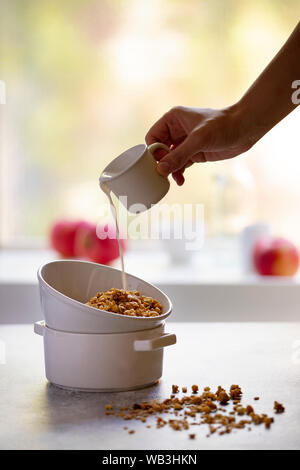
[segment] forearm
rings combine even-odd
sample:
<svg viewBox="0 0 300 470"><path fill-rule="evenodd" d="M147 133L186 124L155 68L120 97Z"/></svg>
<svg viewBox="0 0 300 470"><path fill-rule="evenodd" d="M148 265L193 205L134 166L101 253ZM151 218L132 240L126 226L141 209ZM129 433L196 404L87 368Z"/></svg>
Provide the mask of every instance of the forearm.
<svg viewBox="0 0 300 470"><path fill-rule="evenodd" d="M173 149L164 156L157 156L158 163L157 168L159 173L164 176L172 175L178 185L182 185L184 181L184 170L195 163L222 160L235 157L247 151L265 134L296 107L298 99L292 100L295 90L292 86L294 82L300 81L300 22L298 24L286 43L241 99L234 105L221 109L188 108L180 106L173 108L166 113L151 127L146 136L147 146L155 142L162 142ZM296 97L300 95L296 89Z"/></svg>
<svg viewBox="0 0 300 470"><path fill-rule="evenodd" d="M249 132L249 137L254 142L258 140L296 107L298 103L293 103L292 99L292 95L295 90L292 87L292 83L296 80L300 80L300 21L290 37L278 53L241 99L234 107L238 117L242 120L245 128L245 132Z"/></svg>

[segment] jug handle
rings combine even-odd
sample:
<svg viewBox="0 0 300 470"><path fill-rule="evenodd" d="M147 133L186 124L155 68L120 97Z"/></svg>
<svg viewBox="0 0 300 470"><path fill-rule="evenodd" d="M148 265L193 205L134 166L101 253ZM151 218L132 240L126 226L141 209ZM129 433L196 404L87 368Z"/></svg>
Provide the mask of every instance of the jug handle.
<svg viewBox="0 0 300 470"><path fill-rule="evenodd" d="M158 143L154 143L149 146L148 147L149 150L152 155L153 155L153 151L154 153L158 148L166 150L169 154L170 151L170 148L166 145L162 143L156 142Z"/></svg>
<svg viewBox="0 0 300 470"><path fill-rule="evenodd" d="M162 335L155 338L153 338L145 340L138 340L134 341L134 350L137 351L152 351L156 350L172 345L176 343L176 336L177 335L173 334L166 333Z"/></svg>

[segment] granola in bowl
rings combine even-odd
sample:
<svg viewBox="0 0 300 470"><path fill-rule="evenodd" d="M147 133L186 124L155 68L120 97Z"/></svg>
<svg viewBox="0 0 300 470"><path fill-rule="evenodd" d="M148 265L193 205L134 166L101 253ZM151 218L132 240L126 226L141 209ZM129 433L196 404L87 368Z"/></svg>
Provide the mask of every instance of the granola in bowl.
<svg viewBox="0 0 300 470"><path fill-rule="evenodd" d="M86 303L86 305L106 311L127 316L138 317L156 317L162 315L163 311L162 305L156 300L151 297L142 295L137 290L130 291L122 289L112 288L110 290L103 292L99 292Z"/></svg>

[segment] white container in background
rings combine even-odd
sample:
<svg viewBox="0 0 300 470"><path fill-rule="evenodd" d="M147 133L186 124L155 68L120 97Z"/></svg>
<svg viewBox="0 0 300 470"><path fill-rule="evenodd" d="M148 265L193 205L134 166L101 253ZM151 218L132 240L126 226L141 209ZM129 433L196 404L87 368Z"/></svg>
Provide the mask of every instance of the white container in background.
<svg viewBox="0 0 300 470"><path fill-rule="evenodd" d="M185 238L184 235L179 238L176 238L176 230L174 229L173 222L171 220L168 224L163 222L160 229L160 237L163 251L168 254L169 259L172 265L180 265L189 264L191 256L193 252L186 249L187 245L190 241Z"/></svg>
<svg viewBox="0 0 300 470"><path fill-rule="evenodd" d="M270 236L270 228L268 224L264 223L257 223L245 227L241 234L241 258L243 271L247 274L253 274L255 271L252 258L253 250L255 244L258 239L264 236Z"/></svg>

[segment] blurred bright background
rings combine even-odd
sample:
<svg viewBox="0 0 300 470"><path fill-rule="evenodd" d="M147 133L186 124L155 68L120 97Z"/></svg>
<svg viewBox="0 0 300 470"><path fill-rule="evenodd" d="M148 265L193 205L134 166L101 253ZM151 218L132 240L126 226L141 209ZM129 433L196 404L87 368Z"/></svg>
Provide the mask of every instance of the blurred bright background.
<svg viewBox="0 0 300 470"><path fill-rule="evenodd" d="M0 106L1 126L0 234L2 247L16 246L23 247L45 244L49 226L60 217L85 218L97 223L105 197L99 190L98 177L107 163L127 148L142 142L149 126L173 105L208 107L222 107L236 102L276 53L296 25L299 0L253 0L249 1L227 0L124 0L33 0L26 2L15 0L2 0L0 20L0 79L6 82L6 105ZM282 122L246 154L232 161L195 165L186 172L186 184L180 189L173 182L165 201L171 203L204 203L206 234L209 239L238 235L245 225L260 221L268 223L275 234L285 236L300 245L299 209L300 205L299 108Z"/></svg>

